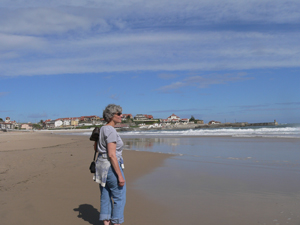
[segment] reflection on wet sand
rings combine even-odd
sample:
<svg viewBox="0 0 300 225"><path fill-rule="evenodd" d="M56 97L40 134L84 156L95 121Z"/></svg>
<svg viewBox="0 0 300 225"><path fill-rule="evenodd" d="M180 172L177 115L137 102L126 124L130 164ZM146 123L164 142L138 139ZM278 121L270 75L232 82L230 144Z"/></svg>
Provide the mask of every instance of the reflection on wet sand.
<svg viewBox="0 0 300 225"><path fill-rule="evenodd" d="M171 148L171 152L175 153L176 151L176 146L179 146L180 144L180 138L124 138L123 141L126 149L141 150L152 151L155 145L159 146L160 145L169 145Z"/></svg>

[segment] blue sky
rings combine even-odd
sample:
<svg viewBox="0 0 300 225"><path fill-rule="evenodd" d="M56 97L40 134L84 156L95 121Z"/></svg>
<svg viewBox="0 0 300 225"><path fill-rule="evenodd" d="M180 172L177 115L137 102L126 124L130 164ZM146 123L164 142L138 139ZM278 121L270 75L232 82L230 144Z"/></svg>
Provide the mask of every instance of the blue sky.
<svg viewBox="0 0 300 225"><path fill-rule="evenodd" d="M163 0L158 1L130 0L124 1L104 0L54 0L50 1L24 0L11 1L1 0L0 8L0 118L10 117L14 120L22 122L36 122L40 120L89 115L101 115L106 105L110 103L121 105L124 113L139 114L150 114L157 118L165 118L174 113L183 118L194 117L205 121L216 120L223 122L245 121L250 122L264 122L276 120L280 123L300 122L300 77L300 5L300 1L264 0L230 1L212 0L208 1L196 0L177 1Z"/></svg>

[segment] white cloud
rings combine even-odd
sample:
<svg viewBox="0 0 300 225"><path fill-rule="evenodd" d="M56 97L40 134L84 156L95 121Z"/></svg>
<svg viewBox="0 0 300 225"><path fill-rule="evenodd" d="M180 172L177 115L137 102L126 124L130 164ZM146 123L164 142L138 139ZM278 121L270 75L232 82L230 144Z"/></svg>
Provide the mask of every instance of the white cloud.
<svg viewBox="0 0 300 225"><path fill-rule="evenodd" d="M37 33L66 32L77 29L96 29L102 27L100 30L112 29L113 27L119 29L138 29L150 27L153 28L162 28L177 27L185 29L191 27L202 25L211 25L213 26L222 24L227 26L236 25L266 24L270 23L283 24L287 23L292 24L299 24L300 20L299 10L300 6L299 1L295 0L284 1L280 0L240 0L242 1L230 0L225 1L219 0L188 0L184 1L174 0L154 0L150 1L140 0L114 1L110 0L64 0L40 1L36 0L16 1L12 5L10 0L2 0L0 4L1 31Z"/></svg>
<svg viewBox="0 0 300 225"><path fill-rule="evenodd" d="M189 85L188 83L184 82L175 82L169 85L164 86L156 90L160 92L164 92L166 93L172 90L175 90Z"/></svg>
<svg viewBox="0 0 300 225"><path fill-rule="evenodd" d="M64 12L58 9L46 8L36 8L32 9L22 9L4 12L3 11L0 17L5 19L0 20L0 32L5 33L13 34L36 35L49 35L54 34L54 35L63 33L74 30L83 29L81 30L88 29L91 23L88 18L83 17Z"/></svg>
<svg viewBox="0 0 300 225"><path fill-rule="evenodd" d="M16 56L15 61L12 55L8 55L7 61L3 60L0 63L3 75L28 75L74 73L83 73L87 72L95 73L121 71L156 70L174 71L179 70L214 70L231 69L235 70L262 68L287 67L298 67L300 59L300 44L298 41L300 33L293 33L286 36L279 34L259 34L251 32L246 32L242 33L236 32L198 32L194 33L174 32L157 32L153 34L127 33L116 35L99 35L97 38L93 37L87 37L80 40L75 39L61 40L46 40L41 38L29 37L28 39L20 37L11 48ZM7 53L7 47L0 43L0 49L6 49L3 54ZM23 57L22 61L18 60L19 54ZM160 41L159 36L163 37ZM15 47L19 45L19 49Z"/></svg>
<svg viewBox="0 0 300 225"><path fill-rule="evenodd" d="M4 52L11 51L16 51L16 50L20 52L20 51L29 50L29 51L34 50L34 51L39 50L40 52L41 48L41 47L45 46L46 42L41 38L28 36L17 35L13 35L3 34L0 33L0 51L6 51Z"/></svg>
<svg viewBox="0 0 300 225"><path fill-rule="evenodd" d="M298 67L300 59L300 31L292 26L300 24L300 3L293 1L266 0L234 1L236 0L222 1L218 0L204 1L193 0L183 1L175 0L171 2L166 0L145 1L141 0L123 1L98 1L88 0L60 1L54 0L45 2L33 0L24 1L20 0L13 3L3 0L0 6L0 67L3 75L11 76L74 73L94 73L124 71L150 70L155 71L159 70L166 71L186 70L190 71L205 70L236 70L283 67Z"/></svg>

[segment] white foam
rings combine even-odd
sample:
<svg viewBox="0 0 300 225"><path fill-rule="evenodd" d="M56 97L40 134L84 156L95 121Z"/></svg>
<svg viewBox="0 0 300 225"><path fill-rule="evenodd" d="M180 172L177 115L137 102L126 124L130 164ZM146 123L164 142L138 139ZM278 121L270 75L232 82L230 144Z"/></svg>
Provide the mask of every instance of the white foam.
<svg viewBox="0 0 300 225"><path fill-rule="evenodd" d="M272 127L250 128L229 128L207 129L200 129L178 130L144 130L130 131L120 132L120 136L184 136L216 136L225 136L241 138L251 138L255 137L274 138L300 138L300 127L295 127L286 125L288 126L282 127ZM84 132L75 132L69 131L69 134L76 135L81 135L90 136L92 132L84 129Z"/></svg>
<svg viewBox="0 0 300 225"><path fill-rule="evenodd" d="M286 127L276 128L238 128L237 129L231 128L209 129L201 129L179 130L166 130L150 131L135 131L121 132L120 134L125 136L130 135L141 135L154 136L152 135L158 136L162 135L171 136L220 136L243 137L260 137L295 138L300 138L300 127Z"/></svg>

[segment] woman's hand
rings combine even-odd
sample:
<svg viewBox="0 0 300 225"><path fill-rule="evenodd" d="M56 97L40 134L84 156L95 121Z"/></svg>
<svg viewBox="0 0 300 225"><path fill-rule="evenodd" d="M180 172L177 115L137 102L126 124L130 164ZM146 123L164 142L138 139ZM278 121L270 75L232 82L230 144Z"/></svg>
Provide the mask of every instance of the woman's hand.
<svg viewBox="0 0 300 225"><path fill-rule="evenodd" d="M125 181L123 177L123 176L119 177L118 178L118 184L121 188L122 187L125 185Z"/></svg>

